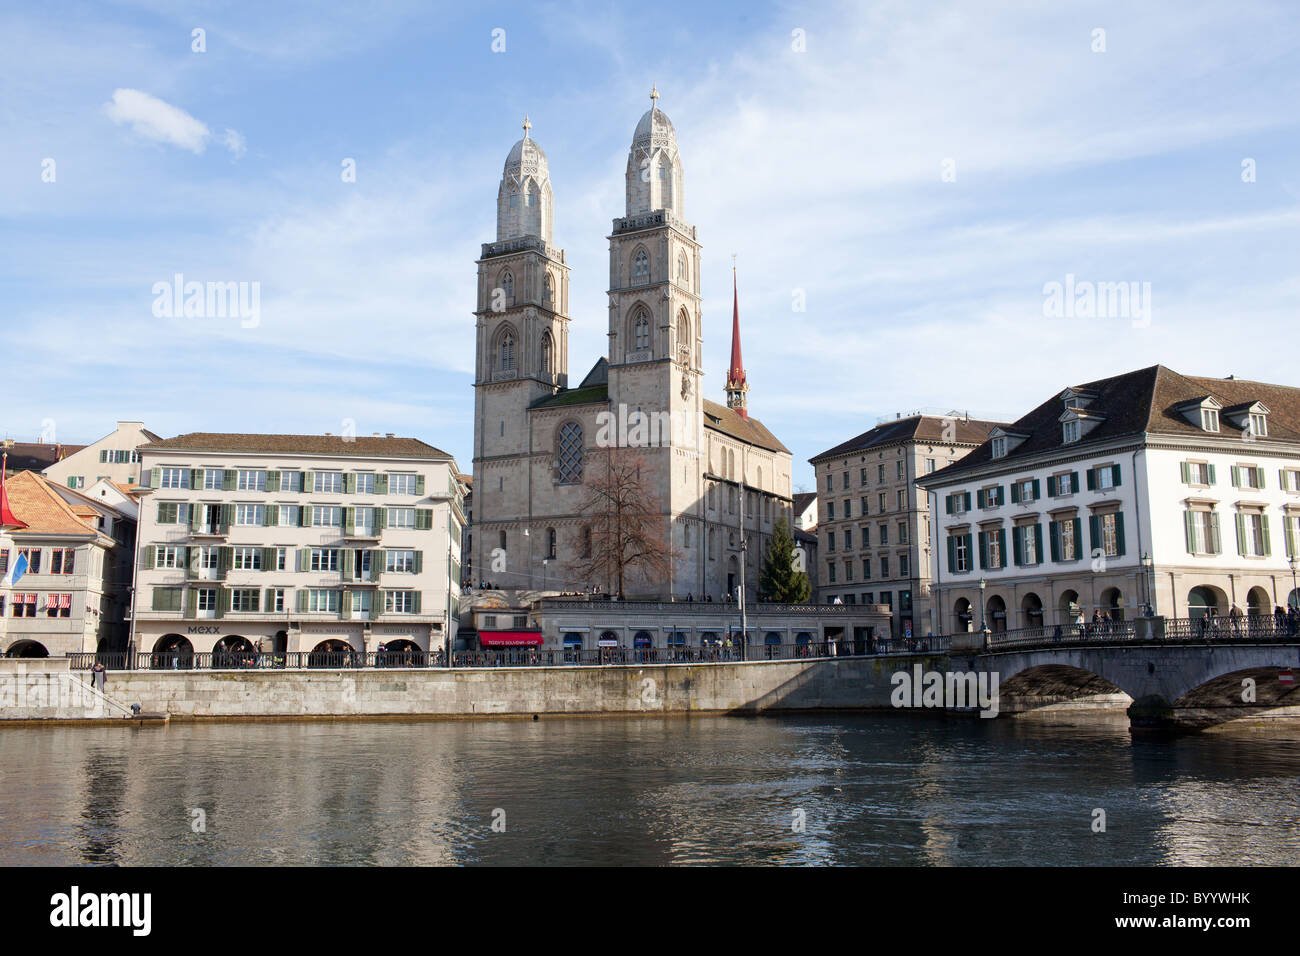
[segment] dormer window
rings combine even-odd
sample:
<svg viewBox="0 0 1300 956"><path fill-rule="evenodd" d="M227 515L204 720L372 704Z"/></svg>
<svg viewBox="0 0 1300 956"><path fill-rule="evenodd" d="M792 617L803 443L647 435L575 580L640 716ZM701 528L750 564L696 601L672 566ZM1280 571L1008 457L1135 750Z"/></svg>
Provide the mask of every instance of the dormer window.
<svg viewBox="0 0 1300 956"><path fill-rule="evenodd" d="M1207 432L1211 432L1215 433L1219 432L1219 417L1217 409L1203 407L1201 410L1201 419L1202 429Z"/></svg>
<svg viewBox="0 0 1300 956"><path fill-rule="evenodd" d="M1067 444L1077 442L1080 436L1080 430L1079 421L1076 419L1063 423L1063 442Z"/></svg>
<svg viewBox="0 0 1300 956"><path fill-rule="evenodd" d="M992 458L997 459L1005 457L1007 453L1007 441L1005 437L997 437L992 440Z"/></svg>
<svg viewBox="0 0 1300 956"><path fill-rule="evenodd" d="M1267 437L1267 418L1265 414L1257 412L1253 412L1249 415L1248 422L1249 422L1248 433L1255 437Z"/></svg>

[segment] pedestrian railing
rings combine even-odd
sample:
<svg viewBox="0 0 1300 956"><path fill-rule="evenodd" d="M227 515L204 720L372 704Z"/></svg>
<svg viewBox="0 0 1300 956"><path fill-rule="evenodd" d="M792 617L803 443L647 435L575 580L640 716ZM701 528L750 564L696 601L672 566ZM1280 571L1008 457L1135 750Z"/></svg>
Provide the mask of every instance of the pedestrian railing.
<svg viewBox="0 0 1300 956"><path fill-rule="evenodd" d="M1168 618L1144 618L1131 621L1096 622L1041 626L989 632L983 646L992 651L1053 647L1062 645L1119 646L1136 643L1204 643L1241 642L1292 643L1300 641L1296 622L1270 615L1253 615L1236 618L1224 617L1184 619ZM969 633L961 636L968 640L973 636ZM979 631L973 633L978 643Z"/></svg>

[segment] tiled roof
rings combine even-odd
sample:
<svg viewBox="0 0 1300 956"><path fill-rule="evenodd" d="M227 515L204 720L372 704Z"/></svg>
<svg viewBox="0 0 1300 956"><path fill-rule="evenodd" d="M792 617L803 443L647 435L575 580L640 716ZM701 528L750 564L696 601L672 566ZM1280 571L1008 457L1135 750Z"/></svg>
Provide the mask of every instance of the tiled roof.
<svg viewBox="0 0 1300 956"><path fill-rule="evenodd" d="M705 419L705 427L715 430L743 442L768 450L787 453L790 451L757 419L740 415L737 411L704 398L703 407Z"/></svg>
<svg viewBox="0 0 1300 956"><path fill-rule="evenodd" d="M817 536L813 531L795 528L793 531L793 537L795 541L802 542L816 546L818 542Z"/></svg>
<svg viewBox="0 0 1300 956"><path fill-rule="evenodd" d="M381 438L356 436L217 433L189 433L140 446L141 453L159 450L217 452L237 454L298 454L334 457L391 457L417 459L450 459L449 455L434 446L413 438Z"/></svg>
<svg viewBox="0 0 1300 956"><path fill-rule="evenodd" d="M28 471L7 475L6 489L11 509L16 517L26 524L26 528L16 529L17 534L70 534L93 535L98 533L93 521L84 520L54 489L52 483L37 473ZM84 509L90 512L89 518L97 514L91 509Z"/></svg>
<svg viewBox="0 0 1300 956"><path fill-rule="evenodd" d="M816 501L817 497L817 492L800 492L793 495L793 509L795 514L800 514L807 509L810 504Z"/></svg>
<svg viewBox="0 0 1300 956"><path fill-rule="evenodd" d="M942 444L956 444L979 445L987 439L993 427L1002 423L954 416L950 417L915 415L881 424L810 459L813 464L823 460L895 443L912 441Z"/></svg>
<svg viewBox="0 0 1300 956"><path fill-rule="evenodd" d="M1242 430L1221 414L1219 434L1207 433L1183 416L1178 407L1213 396L1224 407L1243 406L1260 400L1269 408L1268 435L1256 438L1259 443L1300 442L1300 388L1242 380L1185 376L1163 366L1157 365L1073 387L1096 395L1082 411L1105 417L1080 440L1069 445L1070 452L1126 437L1147 433L1207 439L1241 438ZM1061 390L1007 428L1029 436L997 462L1013 462L1066 447L1060 419L1065 410ZM958 461L919 480L924 485L954 477L992 463L991 440Z"/></svg>
<svg viewBox="0 0 1300 956"><path fill-rule="evenodd" d="M11 472L24 471L40 471L82 449L87 446L37 442L33 443L16 442L6 448L8 458L7 467Z"/></svg>

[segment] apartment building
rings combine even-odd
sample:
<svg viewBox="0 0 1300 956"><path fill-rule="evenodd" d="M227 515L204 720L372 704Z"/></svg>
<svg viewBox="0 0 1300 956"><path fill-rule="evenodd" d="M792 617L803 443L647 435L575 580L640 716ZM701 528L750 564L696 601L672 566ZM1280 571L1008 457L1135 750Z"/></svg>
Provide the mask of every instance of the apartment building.
<svg viewBox="0 0 1300 956"><path fill-rule="evenodd" d="M136 650L172 653L263 650L269 652L328 650L438 650L455 637L459 596L464 487L452 456L413 438L194 433L142 446L139 453L147 482L141 510L133 632Z"/></svg>
<svg viewBox="0 0 1300 956"><path fill-rule="evenodd" d="M913 483L920 476L942 469L964 457L986 440L997 423L978 420L954 411L946 416L915 414L883 420L871 429L812 458L817 484L817 534L820 540L817 593L819 603L882 604L894 611L894 637L901 638L940 632L940 623L930 599L930 513L926 495L918 493Z"/></svg>
<svg viewBox="0 0 1300 956"><path fill-rule="evenodd" d="M1185 376L1160 365L1062 390L1013 424L995 429L987 442L955 464L919 479L936 513L932 536L932 588L946 631L1052 626L1102 612L1117 620L1148 612L1183 618L1215 613L1266 614L1295 599L1295 558L1300 518L1300 389L1236 379Z"/></svg>
<svg viewBox="0 0 1300 956"><path fill-rule="evenodd" d="M162 440L159 436L144 428L143 423L120 421L113 432L86 446L65 446L73 450L44 469L44 475L57 483L76 490L84 490L103 478L127 488L140 484L139 445Z"/></svg>
<svg viewBox="0 0 1300 956"><path fill-rule="evenodd" d="M9 512L0 522L0 650L6 657L47 657L85 651L125 650L135 528L135 520L111 505L59 487L35 471L7 475L2 496Z"/></svg>

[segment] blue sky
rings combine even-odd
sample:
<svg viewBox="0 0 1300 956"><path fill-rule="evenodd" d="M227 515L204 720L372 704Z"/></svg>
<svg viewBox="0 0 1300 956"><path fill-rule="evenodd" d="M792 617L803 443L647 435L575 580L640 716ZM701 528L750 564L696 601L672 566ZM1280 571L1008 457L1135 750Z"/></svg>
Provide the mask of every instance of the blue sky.
<svg viewBox="0 0 1300 956"><path fill-rule="evenodd" d="M548 156L556 202L555 237L572 265L570 375L581 377L606 346L607 231L622 211L626 152L652 83L676 128L686 171L686 213L704 243L705 370L709 396L720 400L729 341L730 254L737 253L751 410L793 449L796 485L812 483L807 458L901 410L963 408L988 417L1016 417L1065 386L1159 362L1189 374L1228 375L1294 384L1300 262L1300 10L1290 3L1048 3L650 4L158 3L51 3L0 12L0 420L3 436L33 441L49 419L63 442L91 441L125 418L167 435L196 430L306 432L392 432L424 438L471 467L475 257L494 236L496 185L525 113ZM189 280L260 282L261 322L154 316L152 286L180 272ZM1151 283L1151 320L1044 316L1044 285L1069 275L1085 281ZM206 53L192 52L194 28L205 30ZM346 158L356 160L356 183L339 176ZM496 28L505 31L505 52L492 52ZM1255 182L1242 182L1245 159L1254 160Z"/></svg>

